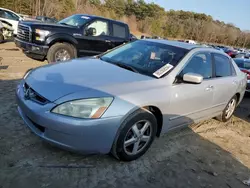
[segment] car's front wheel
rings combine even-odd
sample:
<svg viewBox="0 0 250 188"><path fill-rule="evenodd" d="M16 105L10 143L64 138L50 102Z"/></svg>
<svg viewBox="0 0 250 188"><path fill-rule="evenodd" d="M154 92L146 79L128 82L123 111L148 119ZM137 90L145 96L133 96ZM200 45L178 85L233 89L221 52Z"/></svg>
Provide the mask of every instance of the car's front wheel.
<svg viewBox="0 0 250 188"><path fill-rule="evenodd" d="M150 112L144 109L142 109L137 111L131 115L123 122L122 127L123 127L120 133L116 142L113 147L112 152L115 156L121 160L126 161L131 161L136 159L140 157L148 150L154 139L156 134L157 128L157 121L154 115Z"/></svg>
<svg viewBox="0 0 250 188"><path fill-rule="evenodd" d="M47 59L49 63L58 62L67 61L71 59L76 58L76 53L75 49L71 44L65 43L56 43L50 47L47 55Z"/></svg>

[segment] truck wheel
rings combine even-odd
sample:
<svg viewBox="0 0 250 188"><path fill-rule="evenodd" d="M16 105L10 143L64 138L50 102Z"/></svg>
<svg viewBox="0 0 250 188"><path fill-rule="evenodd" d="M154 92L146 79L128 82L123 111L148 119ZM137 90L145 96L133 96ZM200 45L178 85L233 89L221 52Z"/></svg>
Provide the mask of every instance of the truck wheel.
<svg viewBox="0 0 250 188"><path fill-rule="evenodd" d="M71 59L76 58L76 52L75 47L68 43L57 43L53 45L49 48L47 55L47 59L49 63L65 61L67 61Z"/></svg>

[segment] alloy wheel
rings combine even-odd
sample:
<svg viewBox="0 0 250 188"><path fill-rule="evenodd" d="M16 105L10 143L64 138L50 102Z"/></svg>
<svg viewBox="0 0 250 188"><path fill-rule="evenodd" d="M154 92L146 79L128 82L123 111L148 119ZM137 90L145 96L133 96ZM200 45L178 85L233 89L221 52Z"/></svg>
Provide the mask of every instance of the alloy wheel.
<svg viewBox="0 0 250 188"><path fill-rule="evenodd" d="M64 49L62 49L58 50L55 54L55 58L56 62L65 61L70 60L70 55L68 51Z"/></svg>
<svg viewBox="0 0 250 188"><path fill-rule="evenodd" d="M127 155L135 155L139 153L148 145L150 140L152 136L152 124L147 120L141 120L136 123L130 128L125 137L124 144L123 143L124 151L125 151Z"/></svg>
<svg viewBox="0 0 250 188"><path fill-rule="evenodd" d="M235 110L236 106L236 100L234 97L229 103L225 112L226 118L227 119L231 117Z"/></svg>

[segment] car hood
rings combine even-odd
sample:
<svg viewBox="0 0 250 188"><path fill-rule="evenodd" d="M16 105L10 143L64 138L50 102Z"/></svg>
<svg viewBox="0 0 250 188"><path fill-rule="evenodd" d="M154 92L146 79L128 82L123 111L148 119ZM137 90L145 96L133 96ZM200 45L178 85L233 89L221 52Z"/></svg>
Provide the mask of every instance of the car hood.
<svg viewBox="0 0 250 188"><path fill-rule="evenodd" d="M116 85L120 85L126 83L133 83L143 81L152 80L156 78L147 76L124 69L112 64L102 61L98 59L90 58L85 59L78 59L67 62L55 64L52 64L37 68L34 70L26 77L25 82L34 90L40 95L44 97L52 102L62 97L73 93L80 92L90 89L98 90L106 86L114 88Z"/></svg>
<svg viewBox="0 0 250 188"><path fill-rule="evenodd" d="M38 20L30 21L31 20L27 21L22 21L21 24L29 26L34 29L35 28L48 29L69 29L69 28L73 29L77 29L78 28L73 26L67 25L65 25L57 23L52 23L42 22Z"/></svg>

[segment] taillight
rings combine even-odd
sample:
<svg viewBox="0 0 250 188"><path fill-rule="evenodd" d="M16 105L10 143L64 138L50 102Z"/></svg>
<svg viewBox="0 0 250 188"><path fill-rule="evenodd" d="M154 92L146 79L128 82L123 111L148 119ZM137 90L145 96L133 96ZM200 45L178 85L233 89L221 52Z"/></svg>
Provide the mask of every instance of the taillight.
<svg viewBox="0 0 250 188"><path fill-rule="evenodd" d="M247 79L250 79L250 71L246 70L243 70L241 71L247 74Z"/></svg>

